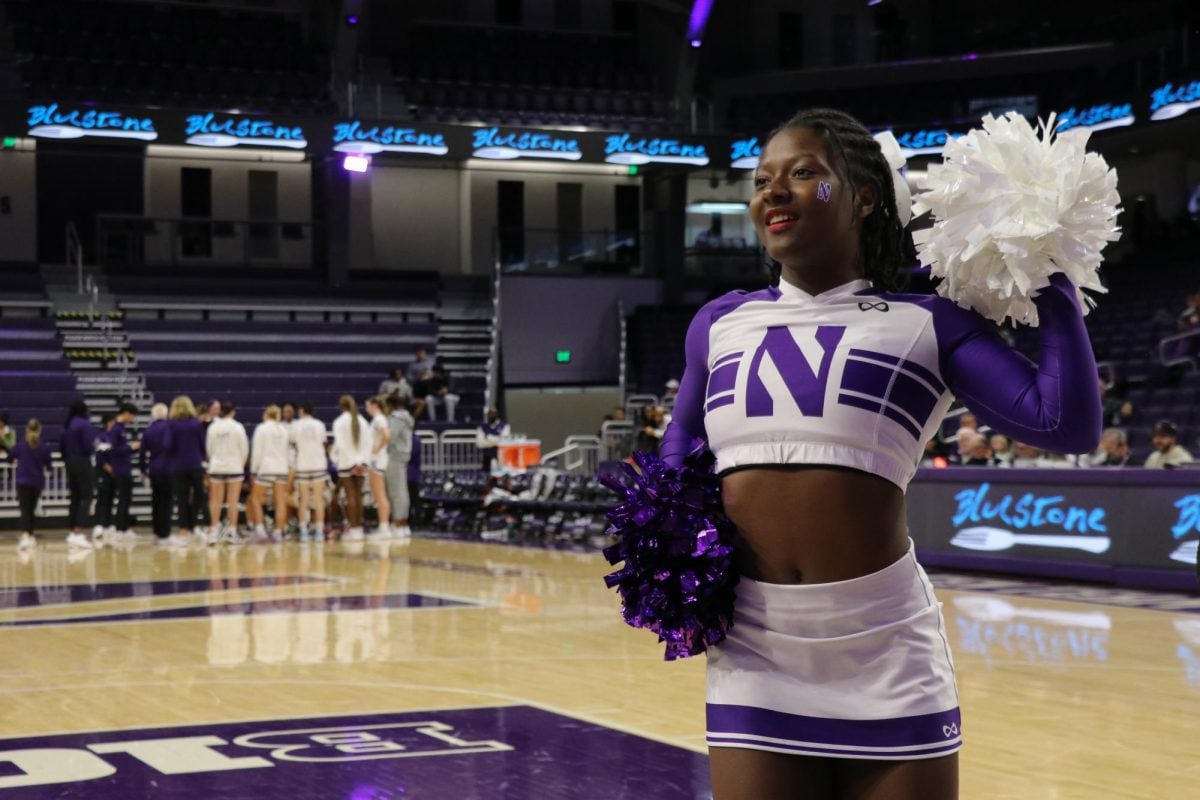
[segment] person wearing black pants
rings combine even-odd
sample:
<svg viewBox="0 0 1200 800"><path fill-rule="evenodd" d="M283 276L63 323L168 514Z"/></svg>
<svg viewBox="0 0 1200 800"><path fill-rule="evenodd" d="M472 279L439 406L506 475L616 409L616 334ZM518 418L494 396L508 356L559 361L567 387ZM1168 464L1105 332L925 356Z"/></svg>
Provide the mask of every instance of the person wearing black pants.
<svg viewBox="0 0 1200 800"><path fill-rule="evenodd" d="M198 521L200 508L205 499L203 465L206 451L205 432L202 422L198 419L192 401L186 396L180 396L173 399L165 439L165 450L171 476L173 494L179 521L179 533L170 541L173 546L186 547Z"/></svg>
<svg viewBox="0 0 1200 800"><path fill-rule="evenodd" d="M152 525L155 536L159 544L167 544L170 533L172 510L172 484L165 451L165 439L168 423L166 419L168 411L166 404L158 403L151 408L152 422L143 433L141 441L140 456L140 470L149 480L152 496Z"/></svg>
<svg viewBox="0 0 1200 800"><path fill-rule="evenodd" d="M16 463L15 479L20 513L20 538L18 545L18 550L25 551L36 547L35 530L35 510L45 483L45 474L51 463L51 448L41 440L42 427L38 419L30 419L26 426L24 438L10 448L10 456Z"/></svg>
<svg viewBox="0 0 1200 800"><path fill-rule="evenodd" d="M91 549L95 546L82 532L87 524L93 497L93 468L91 459L94 451L96 432L89 420L87 407L83 400L76 400L69 406L67 419L60 444L60 451L64 461L70 497L68 523L71 529L66 541L70 548Z"/></svg>
<svg viewBox="0 0 1200 800"><path fill-rule="evenodd" d="M122 540L131 541L136 540L136 535L131 529L131 517L130 510L133 480L132 475L132 452L139 447L138 443L130 443L126 434L126 429L134 420L136 413L136 407L130 403L122 403L118 411L115 422L109 430L109 438L112 448L110 455L111 475L114 485L114 493L116 501L115 524L117 534Z"/></svg>
<svg viewBox="0 0 1200 800"><path fill-rule="evenodd" d="M93 541L97 541L104 536L113 537L116 529L112 527L113 503L116 487L114 468L112 464L113 448L112 434L115 423L115 415L106 411L101 417L101 429L96 438L94 475L96 494L93 535Z"/></svg>

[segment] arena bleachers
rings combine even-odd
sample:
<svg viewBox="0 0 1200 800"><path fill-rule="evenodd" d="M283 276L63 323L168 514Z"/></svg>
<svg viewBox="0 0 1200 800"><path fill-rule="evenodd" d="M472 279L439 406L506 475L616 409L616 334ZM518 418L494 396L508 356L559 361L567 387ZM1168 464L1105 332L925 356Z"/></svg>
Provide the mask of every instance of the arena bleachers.
<svg viewBox="0 0 1200 800"><path fill-rule="evenodd" d="M391 55L397 85L416 119L441 122L482 121L515 125L584 125L601 128L676 130L669 105L645 70L639 70L635 41L620 34L482 29L459 25L426 23L414 26L406 47Z"/></svg>
<svg viewBox="0 0 1200 800"><path fill-rule="evenodd" d="M15 52L21 63L22 79L29 94L72 100L101 99L111 102L142 104L172 104L196 107L237 106L298 113L329 113L334 107L329 96L327 62L305 42L299 15L138 3L61 1L48 3L7 0L3 4L4 20L12 26Z"/></svg>
<svg viewBox="0 0 1200 800"><path fill-rule="evenodd" d="M46 318L0 318L0 384L3 400L1 410L9 414L11 424L21 429L29 418L35 417L43 421L45 440L57 442L68 404L80 396L68 363L64 358L60 340L53 320Z"/></svg>

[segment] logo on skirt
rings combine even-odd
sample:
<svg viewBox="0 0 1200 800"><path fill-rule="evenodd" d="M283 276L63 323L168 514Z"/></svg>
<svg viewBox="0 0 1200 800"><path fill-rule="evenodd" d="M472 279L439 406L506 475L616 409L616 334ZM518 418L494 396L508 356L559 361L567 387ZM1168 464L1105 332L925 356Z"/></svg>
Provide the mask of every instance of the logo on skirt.
<svg viewBox="0 0 1200 800"><path fill-rule="evenodd" d="M943 725L943 732L945 737L949 738L960 734L960 730L957 723L953 723L949 725Z"/></svg>

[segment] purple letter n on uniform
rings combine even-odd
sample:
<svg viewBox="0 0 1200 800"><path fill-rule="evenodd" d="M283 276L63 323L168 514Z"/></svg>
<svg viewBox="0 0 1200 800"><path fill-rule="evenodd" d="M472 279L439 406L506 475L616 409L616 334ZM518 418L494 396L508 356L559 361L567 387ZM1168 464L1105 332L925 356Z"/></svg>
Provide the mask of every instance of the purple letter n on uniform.
<svg viewBox="0 0 1200 800"><path fill-rule="evenodd" d="M772 416L773 412L773 399L759 376L759 372L764 354L769 355L801 412L804 416L821 416L834 352L845 332L845 326L821 326L816 329L815 338L823 352L819 368L815 373L786 325L768 327L765 337L754 354L748 378L746 408L748 417Z"/></svg>

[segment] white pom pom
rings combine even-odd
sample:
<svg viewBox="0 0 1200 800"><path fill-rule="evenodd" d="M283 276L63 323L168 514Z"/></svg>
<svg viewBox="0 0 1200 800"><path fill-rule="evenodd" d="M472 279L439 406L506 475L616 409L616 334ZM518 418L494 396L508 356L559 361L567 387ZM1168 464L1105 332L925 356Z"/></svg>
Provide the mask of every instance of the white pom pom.
<svg viewBox="0 0 1200 800"><path fill-rule="evenodd" d="M943 164L929 166L924 191L915 198L914 213L933 212L935 222L932 228L913 233L921 263L942 280L937 290L942 295L999 323L1010 317L1015 322L1037 325L1037 312L1032 300L1055 273L1064 272L1076 287L1085 314L1094 303L1079 290L1106 291L1097 277L1103 247L1121 236L1115 221L1118 210L1117 175L1098 154L1084 151L1089 132L1079 128L1054 136L1054 115L1043 125L1041 137L1021 115L1011 112L998 119L989 114L983 121L983 130L976 129L946 144Z"/></svg>

